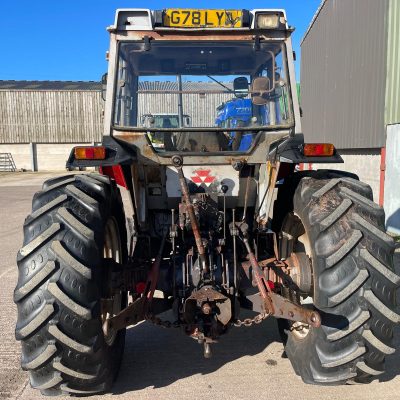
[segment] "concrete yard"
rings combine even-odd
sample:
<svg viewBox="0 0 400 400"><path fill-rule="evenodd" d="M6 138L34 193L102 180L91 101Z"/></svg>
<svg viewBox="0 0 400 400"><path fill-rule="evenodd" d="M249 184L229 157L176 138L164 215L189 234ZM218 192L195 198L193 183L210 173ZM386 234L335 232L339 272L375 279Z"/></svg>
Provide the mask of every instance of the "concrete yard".
<svg viewBox="0 0 400 400"><path fill-rule="evenodd" d="M306 386L294 373L288 360L282 357L283 346L280 342L275 320L271 319L251 328L234 328L213 347L214 357L207 360L202 357L202 347L179 331L157 327L145 322L128 330L124 357L120 374L111 394L91 397L95 399L206 399L286 399L307 400L388 399L398 399L400 391L400 352L387 358L387 372L377 381L369 385L352 385L337 387ZM25 217L30 211L32 195L39 189L42 181L56 174L46 173L0 173L0 211L1 215L0 234L1 245L0 278L0 322L1 330L0 353L0 399L37 399L42 398L39 392L32 390L29 385L27 374L20 369L20 344L14 340L14 327L16 319L16 309L12 297L17 278L16 255L22 243L22 225ZM398 328L395 332L395 346L399 347L400 332Z"/></svg>

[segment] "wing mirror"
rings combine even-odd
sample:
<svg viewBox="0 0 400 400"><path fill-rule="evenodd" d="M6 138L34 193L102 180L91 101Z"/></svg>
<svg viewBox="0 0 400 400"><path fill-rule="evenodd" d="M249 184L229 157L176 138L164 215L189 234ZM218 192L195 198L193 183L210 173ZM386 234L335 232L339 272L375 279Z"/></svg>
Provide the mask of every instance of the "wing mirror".
<svg viewBox="0 0 400 400"><path fill-rule="evenodd" d="M233 85L234 93L235 97L240 98L244 98L248 96L249 90L249 85L248 81L246 77L238 77L234 79Z"/></svg>
<svg viewBox="0 0 400 400"><path fill-rule="evenodd" d="M106 73L102 76L101 81L102 87L101 92L101 96L104 102L105 100L106 102L106 97L107 83L108 73Z"/></svg>
<svg viewBox="0 0 400 400"><path fill-rule="evenodd" d="M258 105L263 105L267 104L270 100L270 94L274 89L271 85L269 77L257 77L253 79L251 87L251 99L253 104Z"/></svg>

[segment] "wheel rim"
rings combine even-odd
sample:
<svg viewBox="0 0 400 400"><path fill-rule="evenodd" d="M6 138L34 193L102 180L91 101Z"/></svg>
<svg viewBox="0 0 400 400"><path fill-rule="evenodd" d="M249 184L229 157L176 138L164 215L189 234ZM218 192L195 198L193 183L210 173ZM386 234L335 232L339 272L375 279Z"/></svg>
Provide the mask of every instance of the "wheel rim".
<svg viewBox="0 0 400 400"><path fill-rule="evenodd" d="M293 250L295 252L305 252L312 262L312 251L311 244L310 240L303 223L300 217L295 212L294 215L299 221L303 229L304 233L297 237ZM306 338L309 334L311 329L310 325L302 322L293 322L290 327L291 332L299 339L302 340ZM312 296L309 296L305 298L300 297L300 305L312 305L314 301Z"/></svg>
<svg viewBox="0 0 400 400"><path fill-rule="evenodd" d="M111 298L101 299L101 310L102 326L105 340L108 345L112 346L116 338L118 332L112 328L108 326L107 320L121 311L122 307L122 293L116 293ZM118 263L122 263L122 253L120 236L117 222L114 217L110 217L105 226L104 244L103 251L103 257L112 259Z"/></svg>

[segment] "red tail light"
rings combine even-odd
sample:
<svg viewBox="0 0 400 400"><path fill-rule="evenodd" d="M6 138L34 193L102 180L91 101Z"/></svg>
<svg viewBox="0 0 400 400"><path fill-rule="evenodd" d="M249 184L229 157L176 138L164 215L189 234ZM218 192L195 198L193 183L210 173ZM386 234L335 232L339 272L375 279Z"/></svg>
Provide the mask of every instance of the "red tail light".
<svg viewBox="0 0 400 400"><path fill-rule="evenodd" d="M305 144L303 148L303 154L308 157L313 156L317 157L320 156L332 156L334 153L334 149L335 151L334 145L329 143L315 143L311 144Z"/></svg>
<svg viewBox="0 0 400 400"><path fill-rule="evenodd" d="M91 159L96 160L102 160L106 158L106 151L105 147L101 146L95 146L91 147L75 147L74 152L75 158L79 160Z"/></svg>

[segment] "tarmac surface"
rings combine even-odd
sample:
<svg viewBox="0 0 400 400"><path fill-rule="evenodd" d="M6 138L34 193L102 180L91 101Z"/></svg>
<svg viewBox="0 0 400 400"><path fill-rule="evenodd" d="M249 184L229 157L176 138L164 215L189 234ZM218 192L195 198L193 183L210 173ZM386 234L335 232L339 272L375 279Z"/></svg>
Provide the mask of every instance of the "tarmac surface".
<svg viewBox="0 0 400 400"><path fill-rule="evenodd" d="M250 328L234 328L213 347L213 358L204 360L201 346L178 330L161 328L145 322L127 330L126 346L120 374L110 394L90 397L93 399L207 399L287 399L306 400L389 399L400 399L400 352L387 357L387 372L380 376L380 380L368 385L351 385L335 387L328 387L305 385L294 373L289 361L282 357L283 347L280 341L275 321L271 319ZM46 178L62 174L61 173L0 173L0 252L0 325L1 329L0 352L0 399L42 399L41 393L30 388L27 374L20 369L20 344L14 340L14 329L16 318L16 309L12 297L17 278L16 255L22 244L22 226L24 219L30 211L32 197ZM400 329L395 330L395 345L399 349L400 339Z"/></svg>

